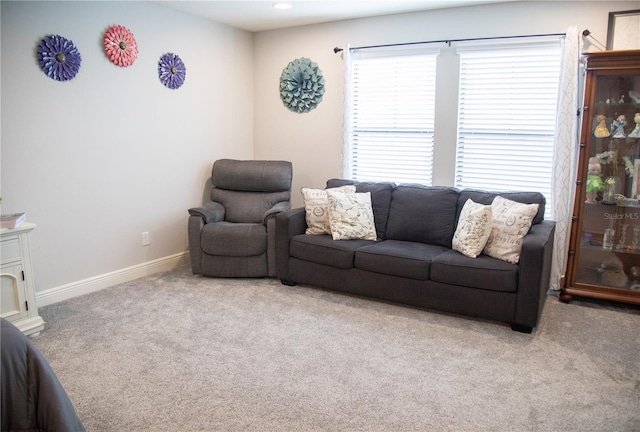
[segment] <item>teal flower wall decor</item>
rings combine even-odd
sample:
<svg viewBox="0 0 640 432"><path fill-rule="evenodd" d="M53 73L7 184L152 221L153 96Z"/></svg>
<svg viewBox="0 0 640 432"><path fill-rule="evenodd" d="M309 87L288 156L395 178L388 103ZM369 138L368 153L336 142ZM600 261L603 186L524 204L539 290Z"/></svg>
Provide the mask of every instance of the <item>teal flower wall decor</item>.
<svg viewBox="0 0 640 432"><path fill-rule="evenodd" d="M316 107L321 102L325 89L325 82L321 71L316 63L307 58L300 58L292 61L283 69L280 79L280 96L283 103L289 110L300 113L308 112Z"/></svg>

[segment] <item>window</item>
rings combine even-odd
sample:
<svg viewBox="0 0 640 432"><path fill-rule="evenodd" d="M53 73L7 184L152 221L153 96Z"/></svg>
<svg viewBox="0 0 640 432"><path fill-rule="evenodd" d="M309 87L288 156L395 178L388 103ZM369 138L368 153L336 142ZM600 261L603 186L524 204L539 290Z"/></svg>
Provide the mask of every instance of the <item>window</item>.
<svg viewBox="0 0 640 432"><path fill-rule="evenodd" d="M550 210L552 167L561 55L561 47L559 37L552 41L527 41L502 45L493 44L474 45L458 47L460 60L459 95L455 186L461 188L478 188L492 190L540 191L546 196Z"/></svg>
<svg viewBox="0 0 640 432"><path fill-rule="evenodd" d="M542 37L485 40L473 42L452 42L454 46L437 49L413 46L389 47L383 50L353 49L349 60L346 103L345 176L359 180L383 180L432 184L434 164L451 163L450 169L445 168L447 184L462 188L478 188L490 190L534 190L542 192L547 197L547 209L551 210L551 184L554 138L563 36ZM439 76L458 77L458 94L448 86L437 86L450 94L438 94L438 101L445 101L450 107L436 106L436 58L440 52L458 60L444 62L443 68L459 67L459 70L441 70ZM458 117L444 134L434 143L434 120L436 115L451 116L457 112ZM441 160L434 160L434 154L445 157Z"/></svg>
<svg viewBox="0 0 640 432"><path fill-rule="evenodd" d="M417 51L397 48L391 52L356 52L352 55L350 79L351 96L347 115L349 119L347 140L346 165L347 176L358 180L407 182L430 184L432 175L435 99L436 50L427 51L423 48Z"/></svg>

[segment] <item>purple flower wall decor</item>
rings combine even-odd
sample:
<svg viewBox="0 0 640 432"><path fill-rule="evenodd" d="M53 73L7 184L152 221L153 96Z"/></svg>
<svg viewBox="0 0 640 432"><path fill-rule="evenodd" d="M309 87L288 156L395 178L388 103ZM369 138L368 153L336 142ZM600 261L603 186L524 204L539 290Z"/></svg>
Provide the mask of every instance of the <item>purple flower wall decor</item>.
<svg viewBox="0 0 640 432"><path fill-rule="evenodd" d="M73 79L78 72L81 64L81 56L79 51L72 41L59 35L51 35L43 38L39 44L37 50L37 58L42 71L51 78L58 81L65 81Z"/></svg>
<svg viewBox="0 0 640 432"><path fill-rule="evenodd" d="M158 72L160 80L165 86L171 89L176 89L182 86L186 77L186 68L182 60L178 55L171 53L166 53L160 59L158 65Z"/></svg>

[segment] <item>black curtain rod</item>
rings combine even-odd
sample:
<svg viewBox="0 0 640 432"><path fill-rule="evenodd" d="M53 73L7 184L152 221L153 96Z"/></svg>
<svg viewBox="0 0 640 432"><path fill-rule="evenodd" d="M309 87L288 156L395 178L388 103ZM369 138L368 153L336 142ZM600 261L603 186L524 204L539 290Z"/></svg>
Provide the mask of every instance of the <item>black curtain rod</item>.
<svg viewBox="0 0 640 432"><path fill-rule="evenodd" d="M431 41L427 41L403 43L390 44L355 47L351 48L351 50L356 50L400 46L404 46L424 44L445 43L449 45L455 42L475 41L488 40L508 39L519 38L541 37L552 36L566 36L566 33L553 33L549 34L526 35L514 36L491 37L479 38L453 39ZM341 48L335 47L333 50L335 54L344 50Z"/></svg>

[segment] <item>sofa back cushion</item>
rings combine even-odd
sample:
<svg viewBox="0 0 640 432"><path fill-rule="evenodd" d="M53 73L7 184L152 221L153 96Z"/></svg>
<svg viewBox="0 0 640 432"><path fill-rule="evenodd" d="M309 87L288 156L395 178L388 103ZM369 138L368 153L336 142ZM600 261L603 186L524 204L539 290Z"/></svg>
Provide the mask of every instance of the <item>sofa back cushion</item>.
<svg viewBox="0 0 640 432"><path fill-rule="evenodd" d="M383 240L387 229L387 223L389 215L389 209L391 201L392 192L395 186L393 182L359 182L354 180L340 179L331 179L327 181L327 188L333 188L348 185L356 185L356 193L364 193L369 192L371 195L371 203L374 216L377 237Z"/></svg>
<svg viewBox="0 0 640 432"><path fill-rule="evenodd" d="M446 247L450 247L457 219L458 189L451 187L430 187L421 185L405 184L397 186L393 192L389 214L386 235L386 239L418 242Z"/></svg>
<svg viewBox="0 0 640 432"><path fill-rule="evenodd" d="M467 199L470 199L477 203L491 205L495 197L499 195L506 199L525 204L539 204L538 211L532 222L533 226L543 221L544 217L546 200L543 194L536 192L492 192L474 189L464 189L459 192L457 213L455 220L457 221Z"/></svg>

